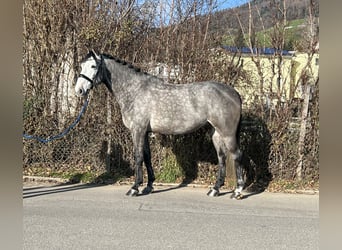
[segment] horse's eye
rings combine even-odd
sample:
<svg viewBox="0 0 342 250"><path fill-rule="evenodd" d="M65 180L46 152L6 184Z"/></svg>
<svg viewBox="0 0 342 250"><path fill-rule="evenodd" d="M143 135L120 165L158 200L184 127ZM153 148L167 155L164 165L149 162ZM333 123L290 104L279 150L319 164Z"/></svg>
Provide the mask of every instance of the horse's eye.
<svg viewBox="0 0 342 250"><path fill-rule="evenodd" d="M96 68L96 65L92 65L91 68Z"/></svg>

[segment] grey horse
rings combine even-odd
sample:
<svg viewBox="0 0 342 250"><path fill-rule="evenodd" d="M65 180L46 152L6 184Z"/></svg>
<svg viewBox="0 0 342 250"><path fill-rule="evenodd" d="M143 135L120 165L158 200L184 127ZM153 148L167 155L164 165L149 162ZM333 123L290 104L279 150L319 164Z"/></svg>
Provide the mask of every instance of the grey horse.
<svg viewBox="0 0 342 250"><path fill-rule="evenodd" d="M75 91L78 96L85 96L91 88L101 83L105 84L108 89L115 97L120 107L124 124L130 131L133 139L135 172L135 183L127 193L131 197L139 194L139 186L143 184L143 176L142 165L144 161L148 175L148 182L142 193L147 194L153 192L153 183L155 179L154 172L152 168L148 133L153 132L164 134L182 134L194 131L207 123L211 124L215 131L212 136L212 140L217 153L219 169L215 186L208 192L208 196L219 196L219 188L223 186L226 174L226 160L228 151L234 160L237 180L237 185L231 197L238 200L243 197L241 193L244 186L243 169L241 163L242 153L239 148L239 136L242 104L240 96L236 90L225 84L209 81L184 84L168 84L156 77L142 72L133 66L119 59L106 54L97 55L94 51L90 51L81 63L81 72L75 86Z"/></svg>

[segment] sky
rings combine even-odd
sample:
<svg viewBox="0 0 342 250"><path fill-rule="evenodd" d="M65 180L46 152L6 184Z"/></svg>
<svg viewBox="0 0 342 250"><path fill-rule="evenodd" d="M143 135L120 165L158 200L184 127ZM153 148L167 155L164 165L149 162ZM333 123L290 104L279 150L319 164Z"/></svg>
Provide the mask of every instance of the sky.
<svg viewBox="0 0 342 250"><path fill-rule="evenodd" d="M216 1L217 5L217 10L221 10L235 7L239 6L248 2L252 0L249 0L213 0L215 4L215 1ZM137 0L138 5L145 3L145 0ZM210 2L208 1L207 1L208 3ZM168 2L167 0L166 2Z"/></svg>
<svg viewBox="0 0 342 250"><path fill-rule="evenodd" d="M246 3L250 1L251 0L217 0L218 6L218 10L220 10L230 8L236 7Z"/></svg>
<svg viewBox="0 0 342 250"><path fill-rule="evenodd" d="M136 4L137 3L142 13L146 13L146 18L155 18L155 25L158 26L162 23L165 25L170 25L170 8L174 6L174 0L137 0ZM214 5L214 12L239 6L251 1L252 0L206 0L198 2L204 5L199 5L199 8L196 13L199 15L202 14L207 14L208 11L207 6L213 3ZM187 7L191 6L187 6L188 2L181 0L177 0L176 4L180 4L183 7ZM186 8L180 13L187 15L190 14L186 12L187 8ZM177 10L174 8L173 16L177 15ZM158 16L151 16L150 13L154 13ZM174 21L178 21L177 16L176 19L171 19Z"/></svg>

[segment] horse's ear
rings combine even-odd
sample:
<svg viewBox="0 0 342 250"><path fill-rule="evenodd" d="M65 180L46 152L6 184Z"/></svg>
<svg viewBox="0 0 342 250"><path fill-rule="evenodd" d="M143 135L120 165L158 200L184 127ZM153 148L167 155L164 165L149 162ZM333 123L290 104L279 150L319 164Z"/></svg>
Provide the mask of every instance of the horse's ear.
<svg viewBox="0 0 342 250"><path fill-rule="evenodd" d="M93 48L90 52L93 56L94 57L99 60L100 58L100 56L96 53L94 49Z"/></svg>

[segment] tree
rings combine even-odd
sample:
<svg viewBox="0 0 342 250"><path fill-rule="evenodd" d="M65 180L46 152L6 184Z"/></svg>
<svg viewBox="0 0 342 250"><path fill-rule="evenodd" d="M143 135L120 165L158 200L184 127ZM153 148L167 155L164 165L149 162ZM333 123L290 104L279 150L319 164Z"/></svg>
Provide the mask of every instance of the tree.
<svg viewBox="0 0 342 250"><path fill-rule="evenodd" d="M237 36L236 34L234 41L234 45L238 48L241 48L246 46L245 43L244 33L243 32L242 28L241 26L238 30Z"/></svg>

